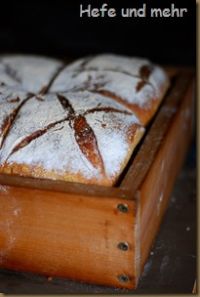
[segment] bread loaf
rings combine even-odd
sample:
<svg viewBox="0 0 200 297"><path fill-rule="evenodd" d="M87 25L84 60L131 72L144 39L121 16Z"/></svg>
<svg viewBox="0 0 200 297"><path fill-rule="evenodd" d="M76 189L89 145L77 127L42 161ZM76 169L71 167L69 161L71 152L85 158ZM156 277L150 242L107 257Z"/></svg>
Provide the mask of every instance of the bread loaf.
<svg viewBox="0 0 200 297"><path fill-rule="evenodd" d="M1 56L0 61L0 169L1 173L69 181L110 186L115 184L126 165L143 134L146 126L158 107L169 85L168 78L162 69L146 60L112 55L101 55L93 57L87 57L66 65L60 61L41 57L27 56Z"/></svg>

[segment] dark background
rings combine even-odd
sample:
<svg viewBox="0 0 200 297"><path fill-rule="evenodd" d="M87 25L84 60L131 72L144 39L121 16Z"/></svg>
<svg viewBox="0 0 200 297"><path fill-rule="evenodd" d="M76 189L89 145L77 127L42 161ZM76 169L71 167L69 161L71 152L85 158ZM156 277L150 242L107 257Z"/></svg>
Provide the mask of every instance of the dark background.
<svg viewBox="0 0 200 297"><path fill-rule="evenodd" d="M172 64L195 65L195 42L196 34L195 29L196 19L195 0L180 1L174 0L168 1L164 0L160 1L150 0L124 1L87 1L83 0L77 1L40 1L30 0L28 1L6 1L6 3L1 2L0 17L0 53L30 53L61 57L70 57L75 58L84 55L102 52L113 52L121 54L144 56L151 58L154 62L165 64ZM144 2L146 3L148 8L153 7L170 7L170 3L174 3L176 7L188 7L188 13L182 18L124 18L120 17L112 18L79 18L79 12L80 2L86 9L88 2L94 7L101 7L101 3L108 3L108 7L115 7L119 13L120 7L141 7Z"/></svg>

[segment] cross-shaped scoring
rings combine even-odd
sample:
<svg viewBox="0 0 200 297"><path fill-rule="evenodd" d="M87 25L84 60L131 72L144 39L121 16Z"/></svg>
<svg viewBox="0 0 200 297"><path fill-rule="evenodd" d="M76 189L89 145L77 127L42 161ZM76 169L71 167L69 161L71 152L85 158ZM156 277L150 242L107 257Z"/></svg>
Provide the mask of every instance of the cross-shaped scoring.
<svg viewBox="0 0 200 297"><path fill-rule="evenodd" d="M0 59L0 172L44 178L49 178L105 185L113 185L126 165L136 145L142 136L144 131L143 125L149 120L156 109L168 86L168 79L162 70L145 60L108 55L102 55L78 60L68 66L59 61L40 57L24 56L5 56Z"/></svg>

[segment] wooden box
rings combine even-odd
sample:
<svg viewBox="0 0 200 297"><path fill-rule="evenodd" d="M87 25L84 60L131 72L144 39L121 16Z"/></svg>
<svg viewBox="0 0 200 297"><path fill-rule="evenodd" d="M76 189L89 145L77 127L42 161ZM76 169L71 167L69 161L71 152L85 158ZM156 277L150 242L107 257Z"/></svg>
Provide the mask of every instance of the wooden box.
<svg viewBox="0 0 200 297"><path fill-rule="evenodd" d="M59 276L92 283L127 288L135 288L163 216L175 180L187 150L192 135L192 102L193 88L191 71L185 70L168 69L172 79L172 85L157 113L150 124L144 137L130 161L118 184L114 187L89 186L80 184L42 180L12 176L0 175L0 266L9 269L34 272L51 276Z"/></svg>

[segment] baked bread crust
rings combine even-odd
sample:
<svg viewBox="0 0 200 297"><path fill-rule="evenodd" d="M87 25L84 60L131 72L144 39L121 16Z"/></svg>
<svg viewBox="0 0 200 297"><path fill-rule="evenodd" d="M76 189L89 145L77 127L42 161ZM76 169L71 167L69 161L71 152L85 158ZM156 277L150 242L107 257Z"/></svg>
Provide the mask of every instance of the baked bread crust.
<svg viewBox="0 0 200 297"><path fill-rule="evenodd" d="M59 61L45 58L28 56L5 56L0 59L0 169L1 173L69 181L110 186L115 184L130 158L134 149L140 140L145 130L144 127L154 114L169 84L167 77L159 67L151 65L148 61L111 55L101 55L93 58L81 59L67 66ZM133 83L133 94L130 92Z"/></svg>
<svg viewBox="0 0 200 297"><path fill-rule="evenodd" d="M142 124L146 125L152 117L157 109L165 93L169 86L169 81L165 72L158 66L153 64L147 60L139 58L133 58L111 54L103 54L97 56L84 58L74 62L64 69L56 79L51 87L51 92L57 92L69 90L77 91L78 90L87 90L95 94L100 94L113 99L131 109L137 116Z"/></svg>

